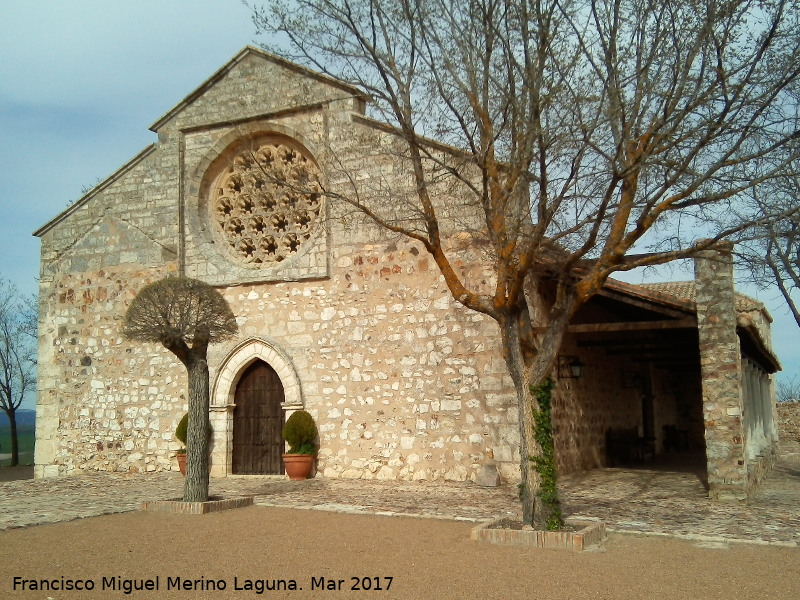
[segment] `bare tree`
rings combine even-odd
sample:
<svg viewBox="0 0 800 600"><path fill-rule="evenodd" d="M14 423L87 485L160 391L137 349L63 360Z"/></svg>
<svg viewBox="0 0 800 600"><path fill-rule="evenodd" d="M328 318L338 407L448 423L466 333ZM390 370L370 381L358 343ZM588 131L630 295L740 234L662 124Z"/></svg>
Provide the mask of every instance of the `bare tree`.
<svg viewBox="0 0 800 600"><path fill-rule="evenodd" d="M9 421L11 442L11 466L19 465L19 448L16 417L16 412L27 395L35 389L36 381L36 358L37 354L36 341L37 322L35 304L32 298L23 297L14 285L5 280L0 280L0 407L6 415Z"/></svg>
<svg viewBox="0 0 800 600"><path fill-rule="evenodd" d="M776 394L778 402L789 402L793 401L796 402L800 401L800 383L796 375L790 379L786 379L779 381L778 380Z"/></svg>
<svg viewBox="0 0 800 600"><path fill-rule="evenodd" d="M771 219L767 218L756 227L738 247L737 256L748 280L762 289L777 287L796 322L800 327L800 201L800 165L791 164L787 175L769 182L755 196L755 213L763 217L768 216L777 210L784 211L778 218Z"/></svg>
<svg viewBox="0 0 800 600"><path fill-rule="evenodd" d="M379 160L365 179L338 177L325 193L356 208L380 226L420 242L437 264L453 297L466 307L490 316L499 324L505 361L515 385L520 412L521 461L524 521L540 526L548 521L548 509L538 496L538 480L528 457L541 454L532 435L532 412L538 409L531 387L544 381L553 370L564 334L572 316L615 272L689 257L752 224L740 218L740 198L784 169L794 157L787 149L798 134L798 105L791 89L800 74L798 4L782 0L754 2L619 0L277 0L253 11L257 28L271 40L266 49L361 88L374 99L370 113L389 126L361 121L391 138L384 164L400 162L412 177L407 189L399 190L389 174L381 184ZM495 277L488 290L463 277L454 262L458 255L448 236L459 229L444 205L459 201L476 218L464 240L492 263Z"/></svg>
<svg viewBox="0 0 800 600"><path fill-rule="evenodd" d="M183 277L168 277L145 286L133 300L125 315L124 334L130 339L146 342L159 342L181 361L188 371L188 388L189 420L187 435L187 472L184 490L184 500L188 502L206 501L208 497L209 477L208 458L209 396L209 373L207 361L208 344L231 338L238 329L233 313L223 296L209 285L197 280Z"/></svg>

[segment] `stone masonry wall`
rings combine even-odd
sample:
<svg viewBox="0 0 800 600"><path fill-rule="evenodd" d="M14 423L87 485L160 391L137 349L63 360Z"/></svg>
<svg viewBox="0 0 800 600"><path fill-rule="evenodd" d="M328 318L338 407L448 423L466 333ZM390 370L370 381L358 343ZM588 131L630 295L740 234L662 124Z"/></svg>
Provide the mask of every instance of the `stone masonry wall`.
<svg viewBox="0 0 800 600"><path fill-rule="evenodd" d="M553 411L557 465L561 474L607 466L606 433L609 429L638 429L643 436L642 383L639 364L631 362L631 356L623 354L610 354L601 348L579 348L574 339L568 337L562 350L563 355L576 355L585 366L580 379L560 378L555 393ZM684 372L678 377L671 371L663 369L652 369L650 373L654 398L654 425L656 452L663 451L663 425L674 425L688 432L688 441L690 449L698 449L704 446L702 415L698 407L700 400L699 377L696 373Z"/></svg>
<svg viewBox="0 0 800 600"><path fill-rule="evenodd" d="M152 460L143 460L150 435L142 431L134 434L134 428L153 425L148 411L159 409L171 391L161 389L134 407L128 405L150 387L150 377L175 375L156 373L155 358L141 356L136 365L133 356L146 352L123 344L119 328L125 305L143 282L177 271L177 186L162 166L169 163L157 149L149 149L65 212L58 224L42 233L42 259L39 296L39 354L35 472L38 477L72 471L78 465L91 468L130 470L152 468L169 449L166 439L151 448ZM136 385L122 387L115 375L135 379ZM148 438L141 446L131 440L141 437Z"/></svg>
<svg viewBox="0 0 800 600"><path fill-rule="evenodd" d="M556 457L559 473L565 473L596 468L606 465L606 431L610 428L618 429L638 427L642 422L640 395L639 390L620 387L620 377L627 364L623 357L608 357L602 349L581 349L580 359L586 366L580 379L561 378L556 389L553 406ZM564 354L579 354L574 342L568 339L563 350Z"/></svg>
<svg viewBox="0 0 800 600"><path fill-rule="evenodd" d="M36 476L69 473L80 469L137 472L171 469L174 462L173 454L179 445L174 440L174 429L187 407L185 398L186 380L185 371L169 352L157 346L132 344L123 339L121 330L122 316L138 285L153 278L153 272L120 268L60 277L58 284L59 292L45 315L45 327L40 334L50 356L41 376L48 384L40 393L39 413L54 421L50 431L37 424Z"/></svg>
<svg viewBox="0 0 800 600"><path fill-rule="evenodd" d="M321 434L319 470L323 476L413 479L469 479L486 458L496 458L506 479L518 477L517 417L511 384L497 346L495 323L454 303L435 266L418 245L391 238L365 222L328 219L321 239L324 263L295 261L293 269L256 274L261 282L228 276L206 256L211 245L199 245L201 221L179 216L199 210L199 188L193 188L204 162L241 127L224 121L281 110L275 99L286 101L276 82L328 103L326 110L267 120L278 133L295 135L325 166L326 151L318 144L326 138L339 140L340 162L356 166L359 159L350 112L358 103L338 89L288 73L258 57L247 56L200 96L158 124L159 143L42 231L42 280L40 288L40 358L36 474L41 477L92 469L133 472L173 469L174 427L186 409L184 368L163 348L126 342L120 332L126 306L143 285L186 266L187 274L216 279L238 318L240 337L209 352L212 386L222 384L217 378L227 355L238 345L266 338L285 356L300 379L302 405L316 416ZM229 435L225 407L217 407L214 456L216 473L224 469L219 454ZM478 256L465 254L457 267L480 285L491 285ZM375 176L380 174L361 157L361 164ZM262 84L265 73L270 75L271 86ZM376 140L374 130L361 138ZM405 182L404 173L391 175Z"/></svg>
<svg viewBox="0 0 800 600"><path fill-rule="evenodd" d="M287 353L300 375L305 406L317 420L320 431L319 471L325 476L394 479L470 479L485 459L493 455L505 476L514 480L518 471L517 415L505 366L499 358L497 329L490 319L457 306L417 246L408 242L382 245L353 245L336 249L332 280L315 284L283 283L232 288L225 293L240 321L240 338L214 351L221 356L248 338L268 337Z"/></svg>
<svg viewBox="0 0 800 600"><path fill-rule="evenodd" d="M695 260L697 288L697 309L703 383L703 401L706 430L707 465L710 497L725 500L745 500L774 457L774 441L751 460L747 457L747 419L753 419L754 407L749 405L750 400L742 393L743 377L740 346L736 330L737 314L734 308L733 269L730 244L720 244L714 249L705 252Z"/></svg>
<svg viewBox="0 0 800 600"><path fill-rule="evenodd" d="M240 337L210 352L213 380L228 349L250 338L266 337L279 343L300 374L306 408L317 418L321 434L320 471L324 476L467 480L489 455L499 461L504 476L514 480L518 466L517 416L504 363L499 358L494 322L456 306L427 261L412 244L386 247L364 246L341 251L335 260L344 270L327 283L283 283L236 287L223 291L240 323ZM159 346L134 344L122 339L120 328L125 308L139 286L152 279L154 272L110 269L59 278L60 293L45 320L53 324L45 337L51 341L53 358L47 372L58 374L47 397L56 398L56 423L47 464L36 462L41 475L96 469L131 472L175 469L172 455L178 447L173 431L186 408L186 377L182 366Z"/></svg>
<svg viewBox="0 0 800 600"><path fill-rule="evenodd" d="M776 410L778 422L779 435L781 441L793 441L800 442L800 401L795 401L791 402L778 402L776 405Z"/></svg>

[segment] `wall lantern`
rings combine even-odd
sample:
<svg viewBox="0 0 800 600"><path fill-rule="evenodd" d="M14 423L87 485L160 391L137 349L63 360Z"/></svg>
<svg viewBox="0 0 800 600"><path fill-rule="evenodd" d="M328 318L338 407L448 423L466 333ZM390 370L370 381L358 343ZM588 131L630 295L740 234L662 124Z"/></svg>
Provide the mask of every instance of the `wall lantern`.
<svg viewBox="0 0 800 600"><path fill-rule="evenodd" d="M559 377L569 379L578 379L582 376L585 365L577 356L561 356L559 359Z"/></svg>

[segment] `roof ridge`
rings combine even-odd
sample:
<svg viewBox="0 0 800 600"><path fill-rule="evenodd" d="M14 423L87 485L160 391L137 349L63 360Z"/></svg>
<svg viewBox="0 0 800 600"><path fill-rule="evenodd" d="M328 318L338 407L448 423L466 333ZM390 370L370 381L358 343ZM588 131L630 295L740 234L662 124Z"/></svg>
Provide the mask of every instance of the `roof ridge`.
<svg viewBox="0 0 800 600"><path fill-rule="evenodd" d="M369 100L369 96L356 87L348 83L293 62L282 57L252 45L247 45L206 79L196 88L187 95L152 124L149 129L156 132L169 121L199 98L211 87L219 81L244 59L249 55L255 55L288 69L339 88L365 100Z"/></svg>

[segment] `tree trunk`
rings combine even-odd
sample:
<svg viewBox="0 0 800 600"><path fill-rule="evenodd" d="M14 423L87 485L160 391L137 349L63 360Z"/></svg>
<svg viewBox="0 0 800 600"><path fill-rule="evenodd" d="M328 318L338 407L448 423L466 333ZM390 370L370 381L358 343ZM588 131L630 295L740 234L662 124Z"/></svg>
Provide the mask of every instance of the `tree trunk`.
<svg viewBox="0 0 800 600"><path fill-rule="evenodd" d="M9 421L9 425L11 445L11 457L9 466L18 466L19 462L19 450L18 435L16 417L16 409L4 409Z"/></svg>
<svg viewBox="0 0 800 600"><path fill-rule="evenodd" d="M558 310L549 311L548 332L539 340L535 350L531 340L522 340L528 333L527 329L530 325L527 299L520 303L520 310L527 313L523 315L511 314L499 320L504 357L515 388L519 413L520 455L520 498L523 510L523 522L537 529L545 529L551 512L540 496L540 478L532 463L531 458L541 456L541 449L534 436L534 412L541 410L533 393L532 388L545 382L551 374L553 367L557 363L558 353L566 327L575 309L570 305L560 306Z"/></svg>
<svg viewBox="0 0 800 600"><path fill-rule="evenodd" d="M207 360L203 357L190 360L188 366L188 411L189 415L187 433L187 470L184 488L184 502L204 502L208 500L209 478L209 373Z"/></svg>
<svg viewBox="0 0 800 600"><path fill-rule="evenodd" d="M539 478L531 463L530 457L538 455L540 451L533 435L533 411L538 410L538 405L530 390L530 384L520 341L517 319L510 318L500 322L504 357L515 387L519 416L518 420L520 440L520 496L523 512L523 522L537 529L544 529L543 513L540 500L537 493L539 489Z"/></svg>

